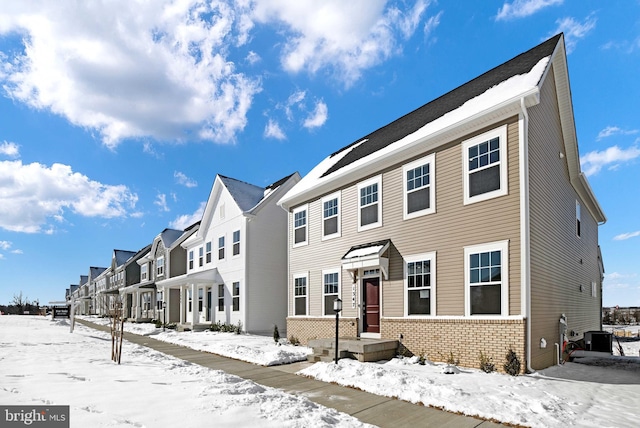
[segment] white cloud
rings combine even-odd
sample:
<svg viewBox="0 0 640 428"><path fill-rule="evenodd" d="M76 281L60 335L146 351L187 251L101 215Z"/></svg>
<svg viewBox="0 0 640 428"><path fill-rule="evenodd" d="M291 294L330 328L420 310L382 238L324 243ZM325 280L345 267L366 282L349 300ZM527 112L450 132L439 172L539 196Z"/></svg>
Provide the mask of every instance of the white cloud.
<svg viewBox="0 0 640 428"><path fill-rule="evenodd" d="M426 38L430 38L431 36L439 25L443 13L442 11L438 13L438 14L427 19L424 26L423 31Z"/></svg>
<svg viewBox="0 0 640 428"><path fill-rule="evenodd" d="M628 149L620 149L617 145L608 148L603 151L593 151L586 154L579 159L584 173L588 176L596 174L605 166L609 166L609 169L616 169L623 163L632 161L639 157L640 157L640 148L636 146L629 147Z"/></svg>
<svg viewBox="0 0 640 428"><path fill-rule="evenodd" d="M14 249L16 250L12 250L11 253L14 254L23 254L23 251L19 249Z"/></svg>
<svg viewBox="0 0 640 428"><path fill-rule="evenodd" d="M174 229L183 230L197 222L202 220L202 216L204 212L206 206L206 202L202 202L196 211L192 214L188 214L179 216L173 221L169 225L169 227Z"/></svg>
<svg viewBox="0 0 640 428"><path fill-rule="evenodd" d="M566 50L568 54L572 52L580 39L584 38L589 32L595 28L597 19L593 14L588 15L582 24L571 17L567 17L556 21L558 27L550 34L553 35L563 32L565 40Z"/></svg>
<svg viewBox="0 0 640 428"><path fill-rule="evenodd" d="M638 130L625 130L620 128L616 126L608 126L600 131L597 137L597 141L614 135L631 135L635 134L639 132Z"/></svg>
<svg viewBox="0 0 640 428"><path fill-rule="evenodd" d="M617 235L612 239L616 240L625 240L636 237L640 236L640 231L634 231L636 232L625 233Z"/></svg>
<svg viewBox="0 0 640 428"><path fill-rule="evenodd" d="M303 126L308 129L320 127L325 123L328 117L328 110L327 106L323 101L319 101L316 105L314 111L304 120Z"/></svg>
<svg viewBox="0 0 640 428"><path fill-rule="evenodd" d="M272 138L280 140L285 140L286 136L277 122L273 119L269 119L267 124L264 130L264 138Z"/></svg>
<svg viewBox="0 0 640 428"><path fill-rule="evenodd" d="M73 171L69 165L55 164L49 167L38 163L25 164L19 161L0 161L0 228L11 231L31 233L53 233L55 229L47 223L48 219L59 220L65 216L67 210L81 216L111 218L129 216L128 211L133 209L139 198L124 185L108 185L91 180L86 176Z"/></svg>
<svg viewBox="0 0 640 428"><path fill-rule="evenodd" d="M6 156L14 158L19 157L19 147L16 143L4 141L0 144L0 155L6 155Z"/></svg>
<svg viewBox="0 0 640 428"><path fill-rule="evenodd" d="M254 65L259 62L261 61L261 57L256 52L252 51L250 51L246 57L245 59L249 64Z"/></svg>
<svg viewBox="0 0 640 428"><path fill-rule="evenodd" d="M7 250L12 247L12 242L8 241L0 241L0 250Z"/></svg>
<svg viewBox="0 0 640 428"><path fill-rule="evenodd" d="M160 210L166 212L170 211L167 205L166 198L166 194L158 193L154 202L154 204L158 206Z"/></svg>
<svg viewBox="0 0 640 428"><path fill-rule="evenodd" d="M183 173L178 171L174 171L174 178L176 179L177 183L189 188L197 187L197 182L194 180L188 177ZM174 200L177 198L174 194Z"/></svg>
<svg viewBox="0 0 640 428"><path fill-rule="evenodd" d="M422 19L430 2L423 0L417 1L409 10L400 10L396 5L386 6L386 0L354 0L347 2L340 0L299 0L295 1L279 0L264 0L256 3L253 17L257 22L279 24L285 37L281 57L282 67L287 71L295 73L303 71L314 74L323 68L332 71L335 78L349 86L359 78L362 71L377 65L401 51L400 39L407 39L412 35Z"/></svg>
<svg viewBox="0 0 640 428"><path fill-rule="evenodd" d="M496 20L508 20L526 17L531 15L546 7L555 5L562 4L564 0L515 0L511 3L504 3L497 13Z"/></svg>
<svg viewBox="0 0 640 428"><path fill-rule="evenodd" d="M228 60L228 50L246 41L251 24L247 19L248 3L234 2L232 7L224 2L204 2L199 0L136 2L121 0L106 2L92 2L23 0L5 6L0 14L0 35L18 34L24 42L24 50L1 59L3 87L9 96L34 108L47 110L64 117L74 124L98 132L106 145L113 148L126 138L152 137L159 140L179 140L188 134L220 143L234 142L236 133L244 128L247 121L246 114L259 87L258 80L237 72L234 64Z"/></svg>

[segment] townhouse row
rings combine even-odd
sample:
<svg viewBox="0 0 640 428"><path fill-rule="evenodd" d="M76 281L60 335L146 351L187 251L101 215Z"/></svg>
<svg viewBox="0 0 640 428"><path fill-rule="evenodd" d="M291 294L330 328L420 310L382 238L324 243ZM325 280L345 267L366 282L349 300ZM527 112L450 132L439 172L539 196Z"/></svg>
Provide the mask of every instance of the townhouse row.
<svg viewBox="0 0 640 428"><path fill-rule="evenodd" d="M133 320L154 318L194 326L218 322L242 323L249 332L269 332L275 323L305 344L315 338L332 337L335 320L333 301L339 297L344 303L340 319L341 336L399 340L399 351L440 360L453 353L465 366L477 366L479 352L501 362L510 347L525 361L525 369L541 369L559 361L564 343L601 327L601 293L604 268L598 242L598 226L607 220L580 168L564 38L561 33L326 157L302 179L296 173L264 189L218 175L201 222L184 231L163 231L149 247L134 254L114 252L111 267L83 278L87 297L115 293L126 296L127 312ZM158 310L166 302L166 319Z"/></svg>

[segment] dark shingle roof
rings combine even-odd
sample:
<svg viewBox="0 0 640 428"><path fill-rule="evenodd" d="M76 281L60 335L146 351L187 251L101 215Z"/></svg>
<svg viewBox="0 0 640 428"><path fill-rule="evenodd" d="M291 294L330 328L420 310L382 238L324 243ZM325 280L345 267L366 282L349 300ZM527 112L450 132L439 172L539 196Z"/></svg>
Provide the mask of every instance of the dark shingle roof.
<svg viewBox="0 0 640 428"><path fill-rule="evenodd" d="M290 174L275 182L265 187L269 190L274 190L276 189L283 184L290 178L295 174L295 172L291 174Z"/></svg>
<svg viewBox="0 0 640 428"><path fill-rule="evenodd" d="M114 250L114 256L116 264L116 266L121 266L131 257L136 254L136 252L123 250L116 250L118 249Z"/></svg>
<svg viewBox="0 0 640 428"><path fill-rule="evenodd" d="M429 123L458 108L468 101L480 95L489 89L514 76L527 73L542 59L552 54L562 34L559 34L485 73L381 128L363 137L344 147L330 156L332 157L366 139L367 141L354 148L341 159L332 165L321 177L326 176L357 160L376 152L412 133Z"/></svg>

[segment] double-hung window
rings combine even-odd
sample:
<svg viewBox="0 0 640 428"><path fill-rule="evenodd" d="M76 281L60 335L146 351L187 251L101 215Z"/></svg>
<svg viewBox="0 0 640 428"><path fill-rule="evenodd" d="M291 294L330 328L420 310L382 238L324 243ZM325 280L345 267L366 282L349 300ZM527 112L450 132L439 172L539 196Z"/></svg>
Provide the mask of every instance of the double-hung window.
<svg viewBox="0 0 640 428"><path fill-rule="evenodd" d="M305 245L307 242L307 205L297 208L293 210L294 231L294 246Z"/></svg>
<svg viewBox="0 0 640 428"><path fill-rule="evenodd" d="M212 260L212 245L211 241L207 242L206 243L206 253L205 255L206 259L206 263L210 263Z"/></svg>
<svg viewBox="0 0 640 428"><path fill-rule="evenodd" d="M218 240L218 259L220 260L224 259L225 255L225 238L224 236L220 236Z"/></svg>
<svg viewBox="0 0 640 428"><path fill-rule="evenodd" d="M428 156L410 163L403 167L404 203L404 208L403 217L407 219L435 212L435 153Z"/></svg>
<svg viewBox="0 0 640 428"><path fill-rule="evenodd" d="M322 212L323 216L322 227L322 239L328 239L340 236L340 192L322 198Z"/></svg>
<svg viewBox="0 0 640 428"><path fill-rule="evenodd" d="M504 195L508 193L507 178L507 129L504 125L500 127L472 138L462 143L464 168L464 205L485 200Z"/></svg>
<svg viewBox="0 0 640 428"><path fill-rule="evenodd" d="M203 288L199 288L198 291L198 311L201 312L203 311L204 305L204 290Z"/></svg>
<svg viewBox="0 0 640 428"><path fill-rule="evenodd" d="M158 257L156 260L156 266L157 270L156 272L157 276L161 276L164 275L164 257L162 256L163 257Z"/></svg>
<svg viewBox="0 0 640 428"><path fill-rule="evenodd" d="M465 295L466 305L465 315L491 315L504 316L508 315L508 240L494 243L465 247L464 251L465 259L465 279L466 291Z"/></svg>
<svg viewBox="0 0 640 428"><path fill-rule="evenodd" d="M436 257L435 253L428 253L419 255L407 257L405 267L405 283L406 287L405 312L408 316L415 315L422 316L431 315L435 315L435 283Z"/></svg>
<svg viewBox="0 0 640 428"><path fill-rule="evenodd" d="M233 282L233 287L232 306L232 310L235 311L239 311L240 309L240 283L238 282Z"/></svg>
<svg viewBox="0 0 640 428"><path fill-rule="evenodd" d="M224 311L225 305L225 289L224 284L218 284L218 311Z"/></svg>
<svg viewBox="0 0 640 428"><path fill-rule="evenodd" d="M306 275L294 276L294 315L300 316L301 315L307 315L307 282L308 276Z"/></svg>
<svg viewBox="0 0 640 428"><path fill-rule="evenodd" d="M335 299L339 297L339 271L323 271L323 293L324 315L334 315L335 313L333 310L333 303Z"/></svg>
<svg viewBox="0 0 640 428"><path fill-rule="evenodd" d="M141 277L141 281L145 281L147 280L148 272L148 265L149 264L145 263L144 264L140 266Z"/></svg>
<svg viewBox="0 0 640 428"><path fill-rule="evenodd" d="M361 231L377 227L382 226L382 176L377 176L358 184L359 209L358 210L358 231Z"/></svg>
<svg viewBox="0 0 640 428"><path fill-rule="evenodd" d="M192 270L194 267L194 251L190 249L188 257L189 263L189 270Z"/></svg>
<svg viewBox="0 0 640 428"><path fill-rule="evenodd" d="M576 236L579 237L581 236L581 208L580 204L577 200L576 203Z"/></svg>
<svg viewBox="0 0 640 428"><path fill-rule="evenodd" d="M199 266L202 267L204 263L204 251L203 247L199 247Z"/></svg>
<svg viewBox="0 0 640 428"><path fill-rule="evenodd" d="M240 230L238 230L233 232L233 246L232 251L234 256L240 254Z"/></svg>

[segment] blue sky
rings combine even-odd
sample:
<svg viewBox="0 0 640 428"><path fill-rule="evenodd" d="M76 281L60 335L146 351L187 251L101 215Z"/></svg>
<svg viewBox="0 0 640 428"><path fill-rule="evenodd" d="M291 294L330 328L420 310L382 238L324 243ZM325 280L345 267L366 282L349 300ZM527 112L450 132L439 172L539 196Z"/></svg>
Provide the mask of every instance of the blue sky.
<svg viewBox="0 0 640 428"><path fill-rule="evenodd" d="M88 2L24 0L0 3L0 304L8 304L17 292L42 303L63 299L65 289L88 273L89 266L108 266L113 249L138 251L166 227L181 228L198 219L217 173L264 186L297 170L303 175L327 155L560 32L565 32L571 86L582 167L609 220L599 230L605 265L604 305L640 305L640 191L640 116L636 107L640 94L640 0L598 1L527 0L489 1L340 1L286 0L236 1L129 1Z"/></svg>

